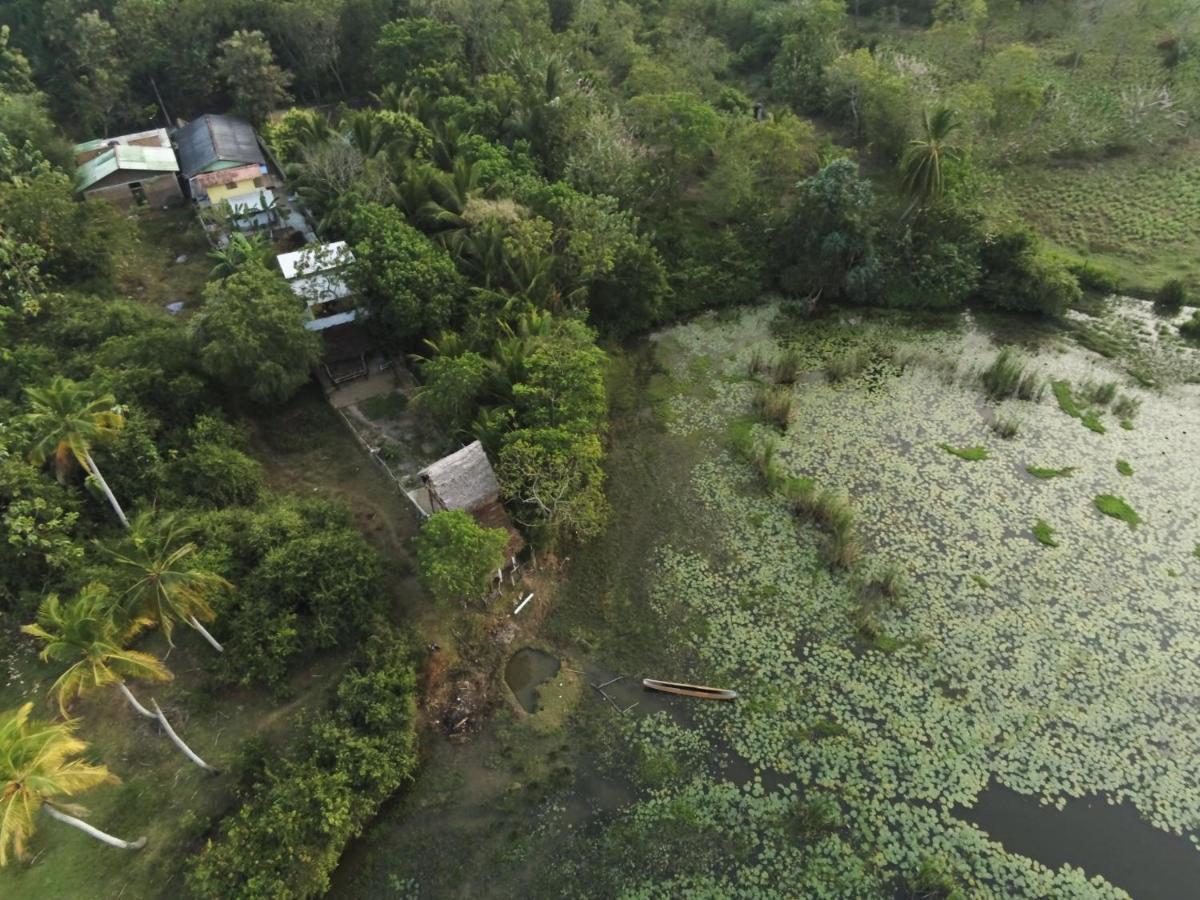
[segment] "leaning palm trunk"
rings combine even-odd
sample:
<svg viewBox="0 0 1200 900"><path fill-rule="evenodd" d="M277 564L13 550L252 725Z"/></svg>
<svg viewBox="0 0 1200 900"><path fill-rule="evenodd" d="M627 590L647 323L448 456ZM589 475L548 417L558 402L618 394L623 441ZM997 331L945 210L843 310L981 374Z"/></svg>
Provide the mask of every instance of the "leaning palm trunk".
<svg viewBox="0 0 1200 900"><path fill-rule="evenodd" d="M152 703L157 719L171 740L193 763L210 772L217 774L219 770L209 765L190 748L176 733L168 721L156 701L152 699Z"/></svg>
<svg viewBox="0 0 1200 900"><path fill-rule="evenodd" d="M85 455L89 474L94 476L124 528L129 529L129 522L123 510L91 456L89 450Z"/></svg>
<svg viewBox="0 0 1200 900"><path fill-rule="evenodd" d="M202 635L208 642L213 647L219 652L223 652L223 647L208 631L199 621L194 615L188 617L188 623Z"/></svg>
<svg viewBox="0 0 1200 900"><path fill-rule="evenodd" d="M137 850L145 846L147 838L144 836L133 842L125 841L108 834L92 826L83 820L65 813L46 803L42 807L52 818L76 828L94 838L114 847L130 850Z"/></svg>
<svg viewBox="0 0 1200 900"><path fill-rule="evenodd" d="M119 689L133 708L142 716L153 719L157 717L155 713L150 711L138 701L123 681L118 681L117 685Z"/></svg>
<svg viewBox="0 0 1200 900"><path fill-rule="evenodd" d="M181 739L170 724L156 701L152 700L154 711L149 710L138 701L124 682L118 682L117 686L131 705L140 715L157 721L162 727L164 731L177 748L195 764L209 772L218 773L217 769L208 764Z"/></svg>

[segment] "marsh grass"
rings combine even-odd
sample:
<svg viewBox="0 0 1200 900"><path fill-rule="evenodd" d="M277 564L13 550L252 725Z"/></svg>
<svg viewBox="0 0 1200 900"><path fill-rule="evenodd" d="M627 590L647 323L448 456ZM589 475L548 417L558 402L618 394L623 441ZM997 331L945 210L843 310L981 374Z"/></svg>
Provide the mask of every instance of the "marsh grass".
<svg viewBox="0 0 1200 900"><path fill-rule="evenodd" d="M1134 473L1134 469L1128 461L1119 458L1116 463L1116 469L1118 473L1124 476L1132 476Z"/></svg>
<svg viewBox="0 0 1200 900"><path fill-rule="evenodd" d="M1011 349L1006 347L997 356L979 375L988 397L994 400L1004 399L1015 396L1023 400L1039 400L1044 390L1044 386L1036 372L1028 368L1028 363Z"/></svg>
<svg viewBox="0 0 1200 900"><path fill-rule="evenodd" d="M883 624L883 617L889 612L903 607L903 600L907 590L907 578L902 568L895 564L887 564L871 572L858 574L850 580L854 598L851 610L851 620L861 645L888 652L899 647L901 642L886 634Z"/></svg>
<svg viewBox="0 0 1200 900"><path fill-rule="evenodd" d="M788 348L779 353L774 359L770 372L770 378L777 384L793 384L802 370L804 358L800 348Z"/></svg>
<svg viewBox="0 0 1200 900"><path fill-rule="evenodd" d="M1051 468L1046 468L1031 466L1026 466L1026 472L1036 478L1045 480L1063 477L1068 477L1075 471L1075 467Z"/></svg>
<svg viewBox="0 0 1200 900"><path fill-rule="evenodd" d="M1116 398L1118 384L1114 381L1098 383L1088 381L1084 383L1079 390L1080 395L1090 403L1099 406L1106 406Z"/></svg>
<svg viewBox="0 0 1200 900"><path fill-rule="evenodd" d="M1050 547L1057 547L1058 543L1053 537L1055 529L1043 520L1039 519L1032 529L1035 538L1043 545Z"/></svg>
<svg viewBox="0 0 1200 900"><path fill-rule="evenodd" d="M939 443L938 446L946 452L965 460L972 461L977 461L986 460L989 455L987 449L981 446L961 447L955 447L945 443Z"/></svg>
<svg viewBox="0 0 1200 900"><path fill-rule="evenodd" d="M1112 408L1112 412L1122 420L1122 427L1124 427L1124 421L1131 420L1135 417L1141 406L1141 400L1122 394L1113 403Z"/></svg>
<svg viewBox="0 0 1200 900"><path fill-rule="evenodd" d="M1016 436L1020 430L1020 421L1014 417L1006 416L997 416L991 425L991 429L995 434L1003 439L1010 439Z"/></svg>
<svg viewBox="0 0 1200 900"><path fill-rule="evenodd" d="M1108 516L1119 519L1127 523L1134 530L1142 520L1129 504L1121 498L1115 495L1097 495L1094 499L1094 504L1099 511Z"/></svg>
<svg viewBox="0 0 1200 900"><path fill-rule="evenodd" d="M832 383L838 383L846 381L861 373L870 363L870 355L864 348L855 348L829 360L826 364L825 369L826 379Z"/></svg>
<svg viewBox="0 0 1200 900"><path fill-rule="evenodd" d="M1052 382L1052 389L1061 410L1068 415L1079 420L1081 424L1096 433L1103 434L1107 431L1100 419L1100 412L1088 409L1078 402L1069 382L1065 380L1057 380ZM1109 385L1092 386L1092 390L1098 392L1102 395L1107 394L1110 384ZM1115 384L1111 384L1112 390L1115 395ZM1088 390L1087 386L1082 390Z"/></svg>
<svg viewBox="0 0 1200 900"><path fill-rule="evenodd" d="M791 415L794 400L791 388L783 385L760 385L753 398L752 405L754 413L767 423L776 427L781 431L786 431Z"/></svg>

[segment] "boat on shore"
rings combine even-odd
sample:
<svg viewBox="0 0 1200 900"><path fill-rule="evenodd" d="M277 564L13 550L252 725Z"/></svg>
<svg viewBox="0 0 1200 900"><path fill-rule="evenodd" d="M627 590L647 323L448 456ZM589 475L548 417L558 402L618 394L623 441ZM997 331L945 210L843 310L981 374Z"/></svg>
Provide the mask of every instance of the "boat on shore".
<svg viewBox="0 0 1200 900"><path fill-rule="evenodd" d="M642 682L645 689L702 699L717 700L733 700L737 698L737 693L732 690L682 683L673 682L649 678L644 678Z"/></svg>

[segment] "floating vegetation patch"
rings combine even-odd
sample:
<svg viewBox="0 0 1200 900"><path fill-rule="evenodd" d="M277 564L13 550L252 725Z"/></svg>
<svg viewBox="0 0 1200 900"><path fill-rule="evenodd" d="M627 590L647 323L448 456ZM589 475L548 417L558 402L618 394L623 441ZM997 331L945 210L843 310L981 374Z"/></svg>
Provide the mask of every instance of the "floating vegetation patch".
<svg viewBox="0 0 1200 900"><path fill-rule="evenodd" d="M1134 469L1128 461L1119 458L1116 463L1116 469L1118 473L1124 476L1132 476L1134 473Z"/></svg>
<svg viewBox="0 0 1200 900"><path fill-rule="evenodd" d="M1068 477L1075 471L1075 467L1051 468L1046 468L1031 466L1026 466L1026 472L1037 479L1047 480L1055 478Z"/></svg>
<svg viewBox="0 0 1200 900"><path fill-rule="evenodd" d="M1052 390L1061 410L1073 418L1081 419L1085 411L1077 403L1073 395L1070 383L1064 380L1054 380L1052 384Z"/></svg>
<svg viewBox="0 0 1200 900"><path fill-rule="evenodd" d="M965 460L972 461L977 461L986 460L989 455L987 449L982 446L955 447L945 443L939 443L938 446L946 452Z"/></svg>
<svg viewBox="0 0 1200 900"><path fill-rule="evenodd" d="M1127 523L1131 529L1136 528L1141 521L1140 517L1126 501L1115 495L1105 494L1107 495L1097 495L1094 499L1094 504L1099 511L1108 516L1119 519Z"/></svg>
<svg viewBox="0 0 1200 900"><path fill-rule="evenodd" d="M1058 543L1054 538L1055 529L1043 520L1038 520L1032 530L1035 537L1041 544L1051 547L1057 547Z"/></svg>

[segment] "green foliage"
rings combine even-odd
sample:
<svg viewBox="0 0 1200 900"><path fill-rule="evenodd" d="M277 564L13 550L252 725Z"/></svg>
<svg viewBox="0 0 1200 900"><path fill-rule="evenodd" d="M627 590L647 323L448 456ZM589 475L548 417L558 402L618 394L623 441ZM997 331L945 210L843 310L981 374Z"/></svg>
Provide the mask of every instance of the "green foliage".
<svg viewBox="0 0 1200 900"><path fill-rule="evenodd" d="M1044 521L1039 519L1033 527L1032 531L1036 539L1045 546L1054 547L1058 546L1058 542L1053 537L1055 529Z"/></svg>
<svg viewBox="0 0 1200 900"><path fill-rule="evenodd" d="M278 404L289 398L309 377L310 368L319 360L322 346L318 335L304 328L297 298L277 274L261 268L244 268L225 280L210 283L205 289L205 307L192 319L191 329L204 370L222 382L233 396L245 396L258 404Z"/></svg>
<svg viewBox="0 0 1200 900"><path fill-rule="evenodd" d="M950 107L940 106L931 109L927 107L923 112L923 136L910 141L900 163L901 185L912 199L913 207L936 204L944 196L946 188L946 164L961 157L962 150L949 142L950 135L962 125L957 119L957 112Z"/></svg>
<svg viewBox="0 0 1200 900"><path fill-rule="evenodd" d="M1132 476L1134 473L1134 469L1128 461L1119 458L1116 463L1116 468L1119 473L1124 476Z"/></svg>
<svg viewBox="0 0 1200 900"><path fill-rule="evenodd" d="M1200 310L1193 313L1192 317L1179 325L1179 332L1181 336L1190 341L1195 342L1200 342Z"/></svg>
<svg viewBox="0 0 1200 900"><path fill-rule="evenodd" d="M836 383L846 381L861 373L870 364L871 358L869 352L863 348L855 348L831 359L826 363L825 370L827 379L831 382Z"/></svg>
<svg viewBox="0 0 1200 900"><path fill-rule="evenodd" d="M399 210L365 203L354 214L352 226L355 260L353 278L370 312L369 327L391 346L397 349L414 346L421 338L434 335L457 318L465 291L465 286L450 257L420 232L408 224Z"/></svg>
<svg viewBox="0 0 1200 900"><path fill-rule="evenodd" d="M259 462L236 448L217 442L201 442L169 466L171 477L177 480L179 493L185 496L189 495L218 508L239 505L252 505L259 499L265 489L263 467Z"/></svg>
<svg viewBox="0 0 1200 900"><path fill-rule="evenodd" d="M187 877L189 887L196 895L256 898L312 897L323 895L329 888L329 878L344 847L375 814L383 802L413 777L418 763L416 732L416 680L406 644L384 625L367 642L362 660L350 668L340 681L332 708L311 720L306 734L293 756L265 764L244 804L223 822L220 831L191 861Z"/></svg>
<svg viewBox="0 0 1200 900"><path fill-rule="evenodd" d="M216 71L232 98L234 112L255 124L265 120L270 113L290 100L287 89L293 78L290 73L280 68L275 62L271 47L263 33L257 30L238 30L219 44Z"/></svg>
<svg viewBox="0 0 1200 900"><path fill-rule="evenodd" d="M440 354L422 364L422 375L425 381L415 398L416 404L427 412L444 428L451 432L463 431L473 419L478 407L478 401L487 379L489 371L488 361L478 353L469 351L458 355Z"/></svg>
<svg viewBox="0 0 1200 900"><path fill-rule="evenodd" d="M1099 511L1108 516L1119 519L1127 523L1134 530L1141 521L1137 513L1119 496L1107 495L1097 495L1094 499L1094 504Z"/></svg>
<svg viewBox="0 0 1200 900"><path fill-rule="evenodd" d="M465 37L461 28L454 24L423 17L410 17L391 22L385 25L380 32L374 48L374 70L381 83L438 90L452 89L460 83L465 73L466 60L464 51Z"/></svg>
<svg viewBox="0 0 1200 900"><path fill-rule="evenodd" d="M785 243L779 247L776 257L781 285L787 293L820 292L832 298L863 298L878 273L871 208L873 195L870 183L860 176L856 163L844 158L829 163L816 175L799 183L797 199L787 213L779 235Z"/></svg>
<svg viewBox="0 0 1200 900"><path fill-rule="evenodd" d="M436 600L443 602L475 600L485 592L496 572L504 566L508 534L502 529L486 528L478 524L470 514L461 510L437 511L426 521L416 539L416 556L421 580Z"/></svg>
<svg viewBox="0 0 1200 900"><path fill-rule="evenodd" d="M1155 296L1155 307L1165 311L1177 311L1189 302L1188 292L1185 283L1179 279L1170 279L1162 284Z"/></svg>
<svg viewBox="0 0 1200 900"><path fill-rule="evenodd" d="M752 404L755 414L765 421L782 431L786 431L793 405L793 394L790 387L782 386L769 387L764 385L758 388L753 399Z"/></svg>
<svg viewBox="0 0 1200 900"><path fill-rule="evenodd" d="M508 434L500 452L498 474L504 496L514 507L519 521L532 529L539 540L552 545L565 540L585 540L597 534L607 520L608 506L603 490L604 474L600 464L603 456L603 448L595 434L581 433L561 428L522 428Z"/></svg>
<svg viewBox="0 0 1200 900"><path fill-rule="evenodd" d="M978 295L984 302L1002 309L1042 313L1054 316L1060 315L1071 305L1081 299L1082 293L1077 280L1064 262L1039 249L1037 241L1028 231L1015 230L985 236L981 252L982 275Z"/></svg>
<svg viewBox="0 0 1200 900"><path fill-rule="evenodd" d="M970 461L975 461L986 460L988 457L988 452L986 448L981 446L961 447L956 447L943 443L939 443L938 446L945 451L962 459Z"/></svg>

